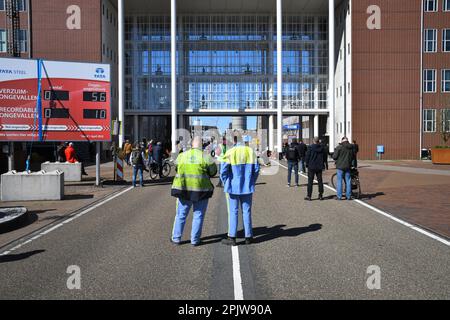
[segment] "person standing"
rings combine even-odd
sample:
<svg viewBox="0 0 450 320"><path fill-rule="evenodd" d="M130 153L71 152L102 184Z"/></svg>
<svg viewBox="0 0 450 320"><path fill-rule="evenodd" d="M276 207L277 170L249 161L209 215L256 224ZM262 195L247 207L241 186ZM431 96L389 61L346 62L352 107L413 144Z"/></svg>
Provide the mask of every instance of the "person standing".
<svg viewBox="0 0 450 320"><path fill-rule="evenodd" d="M337 175L337 200L342 200L342 187L343 179L345 176L346 186L346 200L352 200L351 175L351 168L354 157L354 150L353 145L349 144L348 138L344 137L340 145L336 149L332 157L336 161Z"/></svg>
<svg viewBox="0 0 450 320"><path fill-rule="evenodd" d="M297 143L297 139L294 138L291 143L286 150L286 158L288 162L288 182L287 187L291 187L291 182L292 170L294 170L295 182L297 187L299 187L299 161L301 157L300 156L299 144Z"/></svg>
<svg viewBox="0 0 450 320"><path fill-rule="evenodd" d="M57 148L57 161L62 163L66 162L65 151L67 144L63 142L61 142Z"/></svg>
<svg viewBox="0 0 450 320"><path fill-rule="evenodd" d="M129 167L130 165L130 157L132 150L133 149L131 144L129 140L126 140L126 141L123 148L125 155L126 162Z"/></svg>
<svg viewBox="0 0 450 320"><path fill-rule="evenodd" d="M154 146L152 151L153 155L153 160L156 164L158 167L159 177L161 180L163 175L162 172L163 153L162 143L160 142L156 142L158 143Z"/></svg>
<svg viewBox="0 0 450 320"><path fill-rule="evenodd" d="M324 164L324 160L326 153L326 151L320 143L319 138L315 136L314 142L308 149L305 158L305 163L308 170L308 179L307 196L304 200L311 201L313 188L314 178L317 177L318 184L319 190L319 200L323 200L324 187L323 183L322 174L325 168Z"/></svg>
<svg viewBox="0 0 450 320"><path fill-rule="evenodd" d="M143 180L144 161L145 157L145 148L135 145L135 147L132 151L130 157L130 161L133 167L133 175L132 184L135 189L136 185L136 177L138 172L139 172L140 182L140 187L144 187Z"/></svg>
<svg viewBox="0 0 450 320"><path fill-rule="evenodd" d="M217 160L219 163L219 170L220 172L221 164L224 160L224 157L227 151L227 141L225 136L223 136L222 140L222 144L221 144L217 147L216 154ZM223 186L222 181L219 176L219 180L217 185L215 186L219 188L223 188Z"/></svg>
<svg viewBox="0 0 450 320"><path fill-rule="evenodd" d="M252 201L256 183L260 169L255 152L250 147L246 146L242 143L242 138L239 136L235 147L226 152L221 168L220 177L224 186L224 191L226 195L229 220L228 235L227 239L222 240L222 244L235 246L237 233L239 205L242 209L245 234L245 244L251 244L253 238L252 219ZM243 142L250 142L249 137L245 137Z"/></svg>
<svg viewBox="0 0 450 320"><path fill-rule="evenodd" d="M329 154L329 147L327 143L326 143L322 140L320 140L320 143L324 149L325 152L324 157L324 162L325 170L329 170L328 158Z"/></svg>
<svg viewBox="0 0 450 320"><path fill-rule="evenodd" d="M217 168L210 155L202 152L202 142L200 137L194 137L191 149L178 155L176 162L176 169L177 173L172 186L171 195L177 198L177 211L171 238L172 243L178 245L180 244L186 220L191 207L193 207L193 217L191 235L191 245L198 246L201 242L201 236L203 223L209 200L213 196L214 187L209 179L217 173Z"/></svg>
<svg viewBox="0 0 450 320"><path fill-rule="evenodd" d="M307 150L307 145L302 141L304 140L300 140L300 142L298 146L299 151L300 155L300 164L301 174L306 173L305 162L305 158Z"/></svg>

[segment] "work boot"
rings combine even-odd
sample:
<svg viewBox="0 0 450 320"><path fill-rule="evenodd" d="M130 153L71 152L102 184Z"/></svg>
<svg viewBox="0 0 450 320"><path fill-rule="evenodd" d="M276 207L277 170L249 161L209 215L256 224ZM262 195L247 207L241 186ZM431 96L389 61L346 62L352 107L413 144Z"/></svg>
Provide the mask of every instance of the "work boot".
<svg viewBox="0 0 450 320"><path fill-rule="evenodd" d="M304 198L304 200L309 201L311 201L311 197L309 196L308 196Z"/></svg>
<svg viewBox="0 0 450 320"><path fill-rule="evenodd" d="M245 243L246 245L250 245L253 241L253 237L249 237L251 238L247 238L245 239Z"/></svg>
<svg viewBox="0 0 450 320"><path fill-rule="evenodd" d="M229 238L221 240L222 244L230 246L236 246L236 238L227 237Z"/></svg>

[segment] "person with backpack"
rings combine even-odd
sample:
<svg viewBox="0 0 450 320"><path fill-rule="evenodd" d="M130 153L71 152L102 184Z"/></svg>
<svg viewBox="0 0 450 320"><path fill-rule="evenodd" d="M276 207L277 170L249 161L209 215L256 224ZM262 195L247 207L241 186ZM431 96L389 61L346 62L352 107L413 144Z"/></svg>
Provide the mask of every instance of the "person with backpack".
<svg viewBox="0 0 450 320"><path fill-rule="evenodd" d="M322 174L325 168L324 159L327 155L325 150L318 137L315 137L313 144L309 146L305 158L305 163L308 170L308 179L307 196L304 200L311 201L313 186L314 178L317 177L318 184L319 188L319 200L323 200L324 187L323 183Z"/></svg>
<svg viewBox="0 0 450 320"><path fill-rule="evenodd" d="M300 155L300 166L301 174L306 173L305 160L305 158L308 146L302 141L304 140L300 140L298 147Z"/></svg>
<svg viewBox="0 0 450 320"><path fill-rule="evenodd" d="M288 162L288 182L287 187L291 187L291 182L292 170L294 170L295 180L296 186L299 187L299 161L301 157L300 156L299 144L297 143L297 139L293 139L291 144L290 145L286 147L286 158Z"/></svg>
<svg viewBox="0 0 450 320"><path fill-rule="evenodd" d="M344 176L346 183L346 200L352 200L351 172L352 164L354 160L354 145L350 144L348 138L344 136L341 143L335 150L332 157L336 162L337 174L337 195L336 200L342 200L342 188Z"/></svg>
<svg viewBox="0 0 450 320"><path fill-rule="evenodd" d="M57 161L62 163L66 162L65 150L67 146L67 143L61 142L59 146L57 148Z"/></svg>
<svg viewBox="0 0 450 320"><path fill-rule="evenodd" d="M140 145L135 145L131 153L130 160L131 163L133 167L133 177L132 181L133 187L136 187L136 178L138 171L140 175L140 187L144 187L143 178L144 163L145 155L145 149L139 146Z"/></svg>

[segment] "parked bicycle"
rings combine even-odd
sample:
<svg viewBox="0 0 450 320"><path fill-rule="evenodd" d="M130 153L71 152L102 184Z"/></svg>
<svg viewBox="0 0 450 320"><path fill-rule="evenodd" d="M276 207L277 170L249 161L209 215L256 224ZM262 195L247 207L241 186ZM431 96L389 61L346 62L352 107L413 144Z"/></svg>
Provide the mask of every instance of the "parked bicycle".
<svg viewBox="0 0 450 320"><path fill-rule="evenodd" d="M361 186L360 181L359 172L357 168L352 168L350 171L351 176L352 196L356 199L360 199L361 195ZM337 173L334 173L331 179L332 184L335 189L337 188ZM342 190L346 190L346 183L345 179L342 179Z"/></svg>
<svg viewBox="0 0 450 320"><path fill-rule="evenodd" d="M171 172L173 164L169 158L162 160L162 177L165 178L169 176ZM157 163L153 162L149 164L149 171L150 179L155 180L159 177L159 167Z"/></svg>

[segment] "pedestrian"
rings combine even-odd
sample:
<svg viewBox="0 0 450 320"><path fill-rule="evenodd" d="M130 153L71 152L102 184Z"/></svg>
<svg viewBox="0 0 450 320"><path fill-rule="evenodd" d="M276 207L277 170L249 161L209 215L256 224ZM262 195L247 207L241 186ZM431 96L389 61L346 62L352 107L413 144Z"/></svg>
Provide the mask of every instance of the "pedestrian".
<svg viewBox="0 0 450 320"><path fill-rule="evenodd" d="M328 158L329 154L329 145L322 140L320 140L320 143L324 149L325 153L324 158L324 165L326 170L329 170Z"/></svg>
<svg viewBox="0 0 450 320"><path fill-rule="evenodd" d="M300 155L299 144L297 143L297 139L294 138L291 143L286 150L286 158L288 162L288 182L287 187L291 187L291 182L292 170L294 170L295 182L297 187L299 187L299 162L301 157Z"/></svg>
<svg viewBox="0 0 450 320"><path fill-rule="evenodd" d="M203 223L209 200L213 196L214 187L209 179L217 173L217 168L210 155L202 152L202 142L200 137L195 137L192 142L192 149L182 153L178 157L176 161L176 169L177 173L172 186L171 195L177 198L176 214L171 239L172 243L179 245L181 241L186 220L192 206L193 208L193 216L191 234L191 245L198 246L201 242L201 236Z"/></svg>
<svg viewBox="0 0 450 320"><path fill-rule="evenodd" d="M67 148L67 143L62 142L58 145L57 150L57 161L62 163L66 162L65 152L66 146Z"/></svg>
<svg viewBox="0 0 450 320"><path fill-rule="evenodd" d="M144 187L143 175L144 165L145 153L145 149L142 145L138 146L140 145L135 144L130 156L130 162L132 165L133 169L133 173L132 184L135 189L136 185L136 179L137 173L139 173L140 181L140 187Z"/></svg>
<svg viewBox="0 0 450 320"><path fill-rule="evenodd" d="M235 246L237 233L239 205L241 206L245 233L245 243L250 244L253 240L252 217L252 201L256 183L260 169L255 152L249 147L242 144L242 137L237 137L237 145L226 152L221 168L220 177L224 186L224 190L227 200L228 214L229 220L228 235L227 239L222 240L222 244ZM246 135L243 142L250 142L250 138Z"/></svg>
<svg viewBox="0 0 450 320"><path fill-rule="evenodd" d="M159 177L161 180L163 176L162 171L163 153L163 149L162 144L161 142L157 142L157 143L153 148L152 153L153 151L153 160L156 164L158 167Z"/></svg>
<svg viewBox="0 0 450 320"><path fill-rule="evenodd" d="M65 153L66 161L70 163L80 163L79 159L77 156L76 151L72 142L71 141L65 149ZM84 164L81 161L81 165L82 175L88 175L85 170Z"/></svg>
<svg viewBox="0 0 450 320"><path fill-rule="evenodd" d="M223 136L222 140L222 144L218 145L218 146L215 153L217 158L217 160L219 163L219 173L220 171L222 162L224 161L224 158L227 151L227 141L225 136ZM219 180L217 185L216 186L216 187L221 188L223 188L223 183L219 176Z"/></svg>
<svg viewBox="0 0 450 320"><path fill-rule="evenodd" d="M300 140L298 148L300 153L300 168L301 172L299 173L303 174L306 173L305 162L305 158L307 150L307 145L302 141L304 140Z"/></svg>
<svg viewBox="0 0 450 320"><path fill-rule="evenodd" d="M130 166L131 165L130 160L130 156L133 148L132 145L129 140L126 140L126 141L123 148L125 155L125 159L128 166Z"/></svg>
<svg viewBox="0 0 450 320"><path fill-rule="evenodd" d="M352 166L354 168L358 168L358 163L357 156L359 152L359 145L358 145L356 140L353 140L353 150L354 156Z"/></svg>
<svg viewBox="0 0 450 320"><path fill-rule="evenodd" d="M335 150L332 157L336 162L337 174L337 200L342 200L342 187L343 179L345 176L346 188L346 200L352 200L351 175L351 168L354 157L354 150L353 146L349 143L348 138L344 137L341 143Z"/></svg>
<svg viewBox="0 0 450 320"><path fill-rule="evenodd" d="M305 163L308 170L308 179L307 196L304 200L311 201L313 188L314 178L316 177L318 182L319 194L319 200L323 201L324 188L322 174L325 167L324 163L324 159L326 156L326 151L322 145L321 145L318 137L315 137L313 144L309 146L305 158Z"/></svg>
<svg viewBox="0 0 450 320"><path fill-rule="evenodd" d="M148 155L149 167L150 165L153 161L153 153L154 141L152 140L151 139L148 145Z"/></svg>

